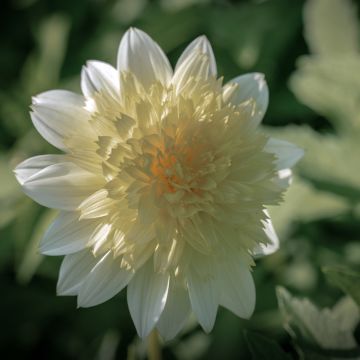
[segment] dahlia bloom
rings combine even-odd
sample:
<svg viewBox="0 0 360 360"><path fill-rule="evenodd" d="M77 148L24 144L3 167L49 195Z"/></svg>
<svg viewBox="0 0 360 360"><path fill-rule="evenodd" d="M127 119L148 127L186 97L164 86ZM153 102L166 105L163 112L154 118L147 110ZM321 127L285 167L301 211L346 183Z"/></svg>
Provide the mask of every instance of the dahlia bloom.
<svg viewBox="0 0 360 360"><path fill-rule="evenodd" d="M26 194L42 205L60 210L58 217L47 231L39 249L45 255L66 255L61 266L57 288L58 295L76 295L79 307L95 306L111 298L127 286L128 306L139 335L144 338L155 326L164 339L171 339L178 333L192 310L205 331L212 330L219 304L243 318L249 318L254 310L255 288L251 273L253 256L270 253L278 247L278 240L264 206L279 203L288 184L291 173L289 169L302 155L302 150L286 142L269 139L258 128L268 103L268 90L263 75L255 73L238 77L223 86L222 79L218 79L214 54L206 37L199 37L186 48L173 71L161 48L147 35L138 29L129 29L122 39L118 53L117 69L103 62L91 61L84 67L81 76L82 95L62 90L48 91L33 98L31 117L35 127L48 142L64 152L60 155L42 155L25 160L16 168L15 173Z"/></svg>

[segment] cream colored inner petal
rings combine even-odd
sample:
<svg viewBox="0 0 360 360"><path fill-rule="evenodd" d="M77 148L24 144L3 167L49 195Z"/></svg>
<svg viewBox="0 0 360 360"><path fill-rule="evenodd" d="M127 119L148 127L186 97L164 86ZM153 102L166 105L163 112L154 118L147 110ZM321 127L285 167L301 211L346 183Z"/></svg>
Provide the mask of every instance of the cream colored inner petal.
<svg viewBox="0 0 360 360"><path fill-rule="evenodd" d="M189 253L201 256L211 256L228 251L237 252L247 264L251 264L250 252L259 244L267 245L269 241L263 230L263 223L266 219L262 207L280 202L284 190L274 179L278 176L274 155L264 150L268 139L252 125L253 103L234 105L226 100L237 87L224 91L221 79L217 80L205 71L209 60L203 53L196 57L196 51L177 71L178 82L173 85L165 85L156 80L146 91L133 73L121 72L121 96L115 98L108 92L99 90L93 97L97 107L90 121L98 139L87 144L82 142L80 151L75 141L68 141L72 156L78 159L79 166L92 170L104 177L105 185L82 202L79 208L83 219L100 219L102 224L111 224L111 229L91 245L95 255L110 249L115 257L121 256L120 266L126 269L138 269L151 258L156 272L161 273L170 272L178 275L186 270L188 263L186 258Z"/></svg>

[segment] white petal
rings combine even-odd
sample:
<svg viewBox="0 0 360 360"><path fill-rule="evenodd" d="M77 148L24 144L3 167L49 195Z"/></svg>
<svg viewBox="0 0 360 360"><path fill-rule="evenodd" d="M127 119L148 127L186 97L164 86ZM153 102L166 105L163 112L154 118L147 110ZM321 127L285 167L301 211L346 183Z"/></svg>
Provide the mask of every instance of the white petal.
<svg viewBox="0 0 360 360"><path fill-rule="evenodd" d="M207 36L200 36L191 42L183 52L178 60L177 65L176 63L175 71L185 62L186 62L189 57L192 57L193 52L199 53L199 52L207 55L209 59L209 65L210 63L209 70L211 75L215 77L217 76L217 69L215 57L210 43L206 37Z"/></svg>
<svg viewBox="0 0 360 360"><path fill-rule="evenodd" d="M263 226L264 231L270 242L271 243L267 245L261 244L253 250L252 255L258 257L268 255L269 255L277 251L279 248L280 242L279 244L279 239L276 233L271 220L269 213L266 210L265 212L267 216L267 219L262 222L264 227Z"/></svg>
<svg viewBox="0 0 360 360"><path fill-rule="evenodd" d="M40 94L33 98L33 102L31 116L34 126L38 131L49 143L62 150L67 150L63 140L76 134L80 134L84 136L92 136L92 129L88 121L90 118L90 114L85 108L85 97L65 90L52 90Z"/></svg>
<svg viewBox="0 0 360 360"><path fill-rule="evenodd" d="M253 120L256 126L260 123L267 109L269 100L269 94L268 87L263 74L259 73L249 73L230 80L228 84L225 85L224 92L228 87L232 87L234 83L238 87L234 90L228 98L230 102L237 105L247 101L254 101L255 108L254 106Z"/></svg>
<svg viewBox="0 0 360 360"><path fill-rule="evenodd" d="M58 295L77 295L80 288L84 280L89 274L91 270L96 264L100 260L99 258L95 258L89 250L85 249L85 250L72 254L65 256L60 268L59 277L57 285L57 291Z"/></svg>
<svg viewBox="0 0 360 360"><path fill-rule="evenodd" d="M208 269L208 274L204 273L200 274L194 265L187 273L187 281L191 306L200 324L203 328L205 332L210 332L214 326L219 302L219 294L216 288L215 279L210 269ZM198 263L196 264L200 266L202 264Z"/></svg>
<svg viewBox="0 0 360 360"><path fill-rule="evenodd" d="M110 65L104 62L98 61L88 61L85 67L83 67L81 75L81 87L83 94L87 97L92 97L96 93L100 91L105 91L116 97L120 92L119 75L116 69Z"/></svg>
<svg viewBox="0 0 360 360"><path fill-rule="evenodd" d="M55 157L51 158L47 156L38 156L30 158L19 164L15 170L15 174L25 193L35 201L44 206L66 210L75 210L80 203L84 200L84 198L99 188L102 184L102 180L95 175L82 169L73 163L69 162L60 162L47 166L51 160L56 160L60 158Z"/></svg>
<svg viewBox="0 0 360 360"><path fill-rule="evenodd" d="M254 282L250 271L246 262L240 258L236 261L230 257L226 262L222 262L218 267L218 273L217 282L218 286L217 290L220 294L220 304L231 311L238 316L246 319L250 317L254 311L256 298Z"/></svg>
<svg viewBox="0 0 360 360"><path fill-rule="evenodd" d="M188 88L192 89L196 85L196 81L199 79L207 80L210 75L210 60L208 55L201 52L201 50L196 48L191 51L188 56L183 59L183 60L177 67L173 77L172 82L176 88L176 92L178 93L183 91L183 89Z"/></svg>
<svg viewBox="0 0 360 360"><path fill-rule="evenodd" d="M144 32L135 28L130 28L124 35L121 41L118 52L118 71L125 71L132 72L136 76L138 80L147 90L154 82L159 81L166 86L170 81L172 76L172 70L169 62L166 56L157 43L156 43Z"/></svg>
<svg viewBox="0 0 360 360"><path fill-rule="evenodd" d="M36 173L48 166L58 163L66 161L66 157L62 155L40 155L28 159L19 164L15 169L14 173L20 185L24 184L26 180Z"/></svg>
<svg viewBox="0 0 360 360"><path fill-rule="evenodd" d="M168 297L166 301L165 307L157 324L157 328L160 334L165 341L173 339L183 327L189 315L191 308L188 292L182 283L178 284L176 279L171 279L170 281Z"/></svg>
<svg viewBox="0 0 360 360"><path fill-rule="evenodd" d="M272 153L277 157L277 169L280 170L290 168L296 164L304 155L304 151L300 148L293 144L286 141L270 138L267 143L265 147L265 151Z"/></svg>
<svg viewBox="0 0 360 360"><path fill-rule="evenodd" d="M109 209L113 202L113 200L108 197L108 192L104 189L100 189L100 190L91 195L87 198L79 205L79 209L81 212L81 219L91 219L103 217L109 214Z"/></svg>
<svg viewBox="0 0 360 360"><path fill-rule="evenodd" d="M292 182L292 173L291 169L282 169L284 170L279 170L277 173L277 178L275 178L276 183L281 187L285 189L287 189L290 185Z"/></svg>
<svg viewBox="0 0 360 360"><path fill-rule="evenodd" d="M93 254L96 255L103 253L105 248L105 251L109 250L109 247L111 247L111 242L110 245L108 239L111 232L112 226L109 224L100 223L92 234L90 240L91 245L93 245Z"/></svg>
<svg viewBox="0 0 360 360"><path fill-rule="evenodd" d="M119 258L114 259L111 251L108 251L101 259L91 271L82 284L78 296L78 307L89 307L97 305L110 299L123 289L129 282L133 276L133 272L121 268Z"/></svg>
<svg viewBox="0 0 360 360"><path fill-rule="evenodd" d="M79 212L61 212L45 233L40 245L40 253L47 255L64 255L73 253L84 249L88 244L92 234L95 230L98 224L96 221L86 220L79 221Z"/></svg>
<svg viewBox="0 0 360 360"><path fill-rule="evenodd" d="M138 270L129 285L127 291L128 304L131 315L138 333L140 337L145 338L155 326L158 321L163 310L167 299L169 283L169 274L154 273L152 261L148 261L140 270Z"/></svg>

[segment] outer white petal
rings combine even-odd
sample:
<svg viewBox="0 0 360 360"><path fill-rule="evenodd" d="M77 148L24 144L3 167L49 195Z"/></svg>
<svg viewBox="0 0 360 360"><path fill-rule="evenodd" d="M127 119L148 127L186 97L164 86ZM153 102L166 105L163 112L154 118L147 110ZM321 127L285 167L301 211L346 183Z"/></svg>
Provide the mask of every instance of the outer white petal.
<svg viewBox="0 0 360 360"><path fill-rule="evenodd" d="M254 311L256 298L254 282L250 271L246 262L240 259L236 260L230 257L229 260L218 265L217 284L217 290L220 295L220 304L231 311L238 316L246 319L250 317Z"/></svg>
<svg viewBox="0 0 360 360"><path fill-rule="evenodd" d="M214 326L219 302L219 294L216 288L215 278L213 276L210 271L207 275L202 274L200 275L195 266L187 272L187 281L191 306L200 324L203 328L205 332L210 332Z"/></svg>
<svg viewBox="0 0 360 360"><path fill-rule="evenodd" d="M190 89L194 87L197 79L208 79L211 74L210 69L210 59L208 55L203 53L200 48L195 48L189 53L177 67L173 77L172 82L176 89L177 94L185 88L189 87Z"/></svg>
<svg viewBox="0 0 360 360"><path fill-rule="evenodd" d="M129 282L133 276L133 272L121 268L119 258L114 259L111 251L108 251L101 259L91 271L82 284L78 296L78 307L89 307L97 305L110 299L123 289Z"/></svg>
<svg viewBox="0 0 360 360"><path fill-rule="evenodd" d="M165 341L173 339L183 327L189 315L191 308L188 292L186 288L181 284L177 284L175 279L170 280L168 297L166 301L165 307L157 324L157 328L160 334Z"/></svg>
<svg viewBox="0 0 360 360"><path fill-rule="evenodd" d="M97 92L101 91L105 91L117 97L120 93L119 75L116 69L110 65L104 62L98 61L88 61L86 65L83 68L81 74L81 87L83 94L87 97L91 97Z"/></svg>
<svg viewBox="0 0 360 360"><path fill-rule="evenodd" d="M124 35L121 41L118 52L118 71L128 71L133 73L147 90L154 82L159 81L165 85L169 84L172 76L172 70L169 62L166 56L157 43L152 40L145 32L135 28L130 28Z"/></svg>
<svg viewBox="0 0 360 360"><path fill-rule="evenodd" d="M63 140L75 134L80 134L84 136L92 136L92 129L88 121L90 117L89 113L85 108L85 97L65 90L52 90L40 94L33 98L31 117L34 125L38 131L49 143L62 150L67 150Z"/></svg>
<svg viewBox="0 0 360 360"><path fill-rule="evenodd" d="M154 273L153 265L152 261L148 261L140 270L138 270L129 285L127 291L128 304L131 315L138 333L140 337L145 338L156 325L165 306L167 298L169 285L169 274Z"/></svg>
<svg viewBox="0 0 360 360"><path fill-rule="evenodd" d="M293 167L303 156L304 154L304 150L295 145L286 141L270 138L267 143L265 147L265 151L272 153L277 157L277 170L281 170Z"/></svg>
<svg viewBox="0 0 360 360"><path fill-rule="evenodd" d="M102 180L95 175L82 169L73 163L69 162L59 162L49 165L51 160L64 159L54 156L52 157L46 156L37 156L26 160L17 166L15 173L16 177L26 194L40 204L47 207L65 210L75 210L85 197L97 190L102 184Z"/></svg>
<svg viewBox="0 0 360 360"><path fill-rule="evenodd" d="M92 269L100 259L99 258L95 258L89 250L85 249L85 250L72 254L65 256L60 268L59 277L57 285L57 291L58 295L77 295L81 286L81 285Z"/></svg>
<svg viewBox="0 0 360 360"><path fill-rule="evenodd" d="M274 181L276 181L277 184L283 188L286 189L289 187L292 182L292 173L291 169L282 169L284 170L279 170L277 173L278 176L277 177Z"/></svg>
<svg viewBox="0 0 360 360"><path fill-rule="evenodd" d="M271 243L267 245L261 244L254 249L252 253L253 255L258 257L262 256L269 255L275 252L279 249L280 242L278 237L273 226L269 213L265 211L267 218L263 223L264 228L263 226L264 231L268 238L270 242Z"/></svg>
<svg viewBox="0 0 360 360"><path fill-rule="evenodd" d="M86 220L79 221L79 212L61 212L45 233L40 245L40 253L47 255L64 255L73 253L84 249L88 244L90 239L98 224L96 221Z"/></svg>
<svg viewBox="0 0 360 360"><path fill-rule="evenodd" d="M14 173L21 186L28 179L32 176L48 166L62 162L66 162L66 157L63 155L40 155L25 160L21 163L15 168Z"/></svg>
<svg viewBox="0 0 360 360"><path fill-rule="evenodd" d="M231 80L226 84L224 89L236 85L236 87L228 98L228 100L234 104L239 104L248 101L254 101L254 109L253 120L256 125L260 123L267 109L269 100L269 94L268 87L263 74L259 73L250 73L238 77Z"/></svg>
<svg viewBox="0 0 360 360"><path fill-rule="evenodd" d="M207 36L200 36L191 42L183 52L178 60L177 65L176 63L175 71L181 67L183 63L187 61L188 58L193 56L194 52L198 54L199 52L207 55L209 60L209 67L210 75L217 77L217 69L215 57L210 43L206 37Z"/></svg>

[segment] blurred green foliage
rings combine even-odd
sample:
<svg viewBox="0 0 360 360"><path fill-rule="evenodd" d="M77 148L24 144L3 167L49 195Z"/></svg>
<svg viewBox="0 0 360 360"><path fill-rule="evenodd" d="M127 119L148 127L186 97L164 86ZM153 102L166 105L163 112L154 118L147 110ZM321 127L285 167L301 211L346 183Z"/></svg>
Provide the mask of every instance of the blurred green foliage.
<svg viewBox="0 0 360 360"><path fill-rule="evenodd" d="M332 307L342 295L341 289L358 301L360 260L360 52L358 10L355 3L347 0L254 0L240 1L218 0L1 0L0 6L0 302L2 306L0 348L1 359L140 359L145 357L145 344L137 338L128 312L124 293L102 305L88 309L76 309L75 298L56 297L55 290L60 258L41 257L36 249L43 233L54 215L53 211L41 208L23 195L12 174L13 167L22 160L33 155L56 152L35 132L28 113L32 95L54 88L63 88L80 92L79 76L82 65L91 58L115 63L118 42L128 26L137 26L150 34L165 50L173 65L187 43L200 34L206 34L213 45L220 73L226 81L244 72L258 71L265 73L270 89L270 106L264 121L267 130L272 136L290 140L305 148L306 155L297 168L293 183L281 207L270 210L281 239L281 249L273 255L258 261L254 274L257 290L256 312L250 321L240 320L226 310L220 310L213 333L206 336L192 320L178 338L162 347L164 359L237 359L342 358L343 353L320 353L321 343L311 353L299 334L286 332L278 307L275 291L277 285L285 286L295 294L311 298L319 307ZM313 309L311 305L294 312L301 318L292 327L313 326L305 321ZM294 315L289 293L280 301L283 314ZM359 341L359 331L355 330L355 339ZM334 265L352 269L340 270Z"/></svg>

